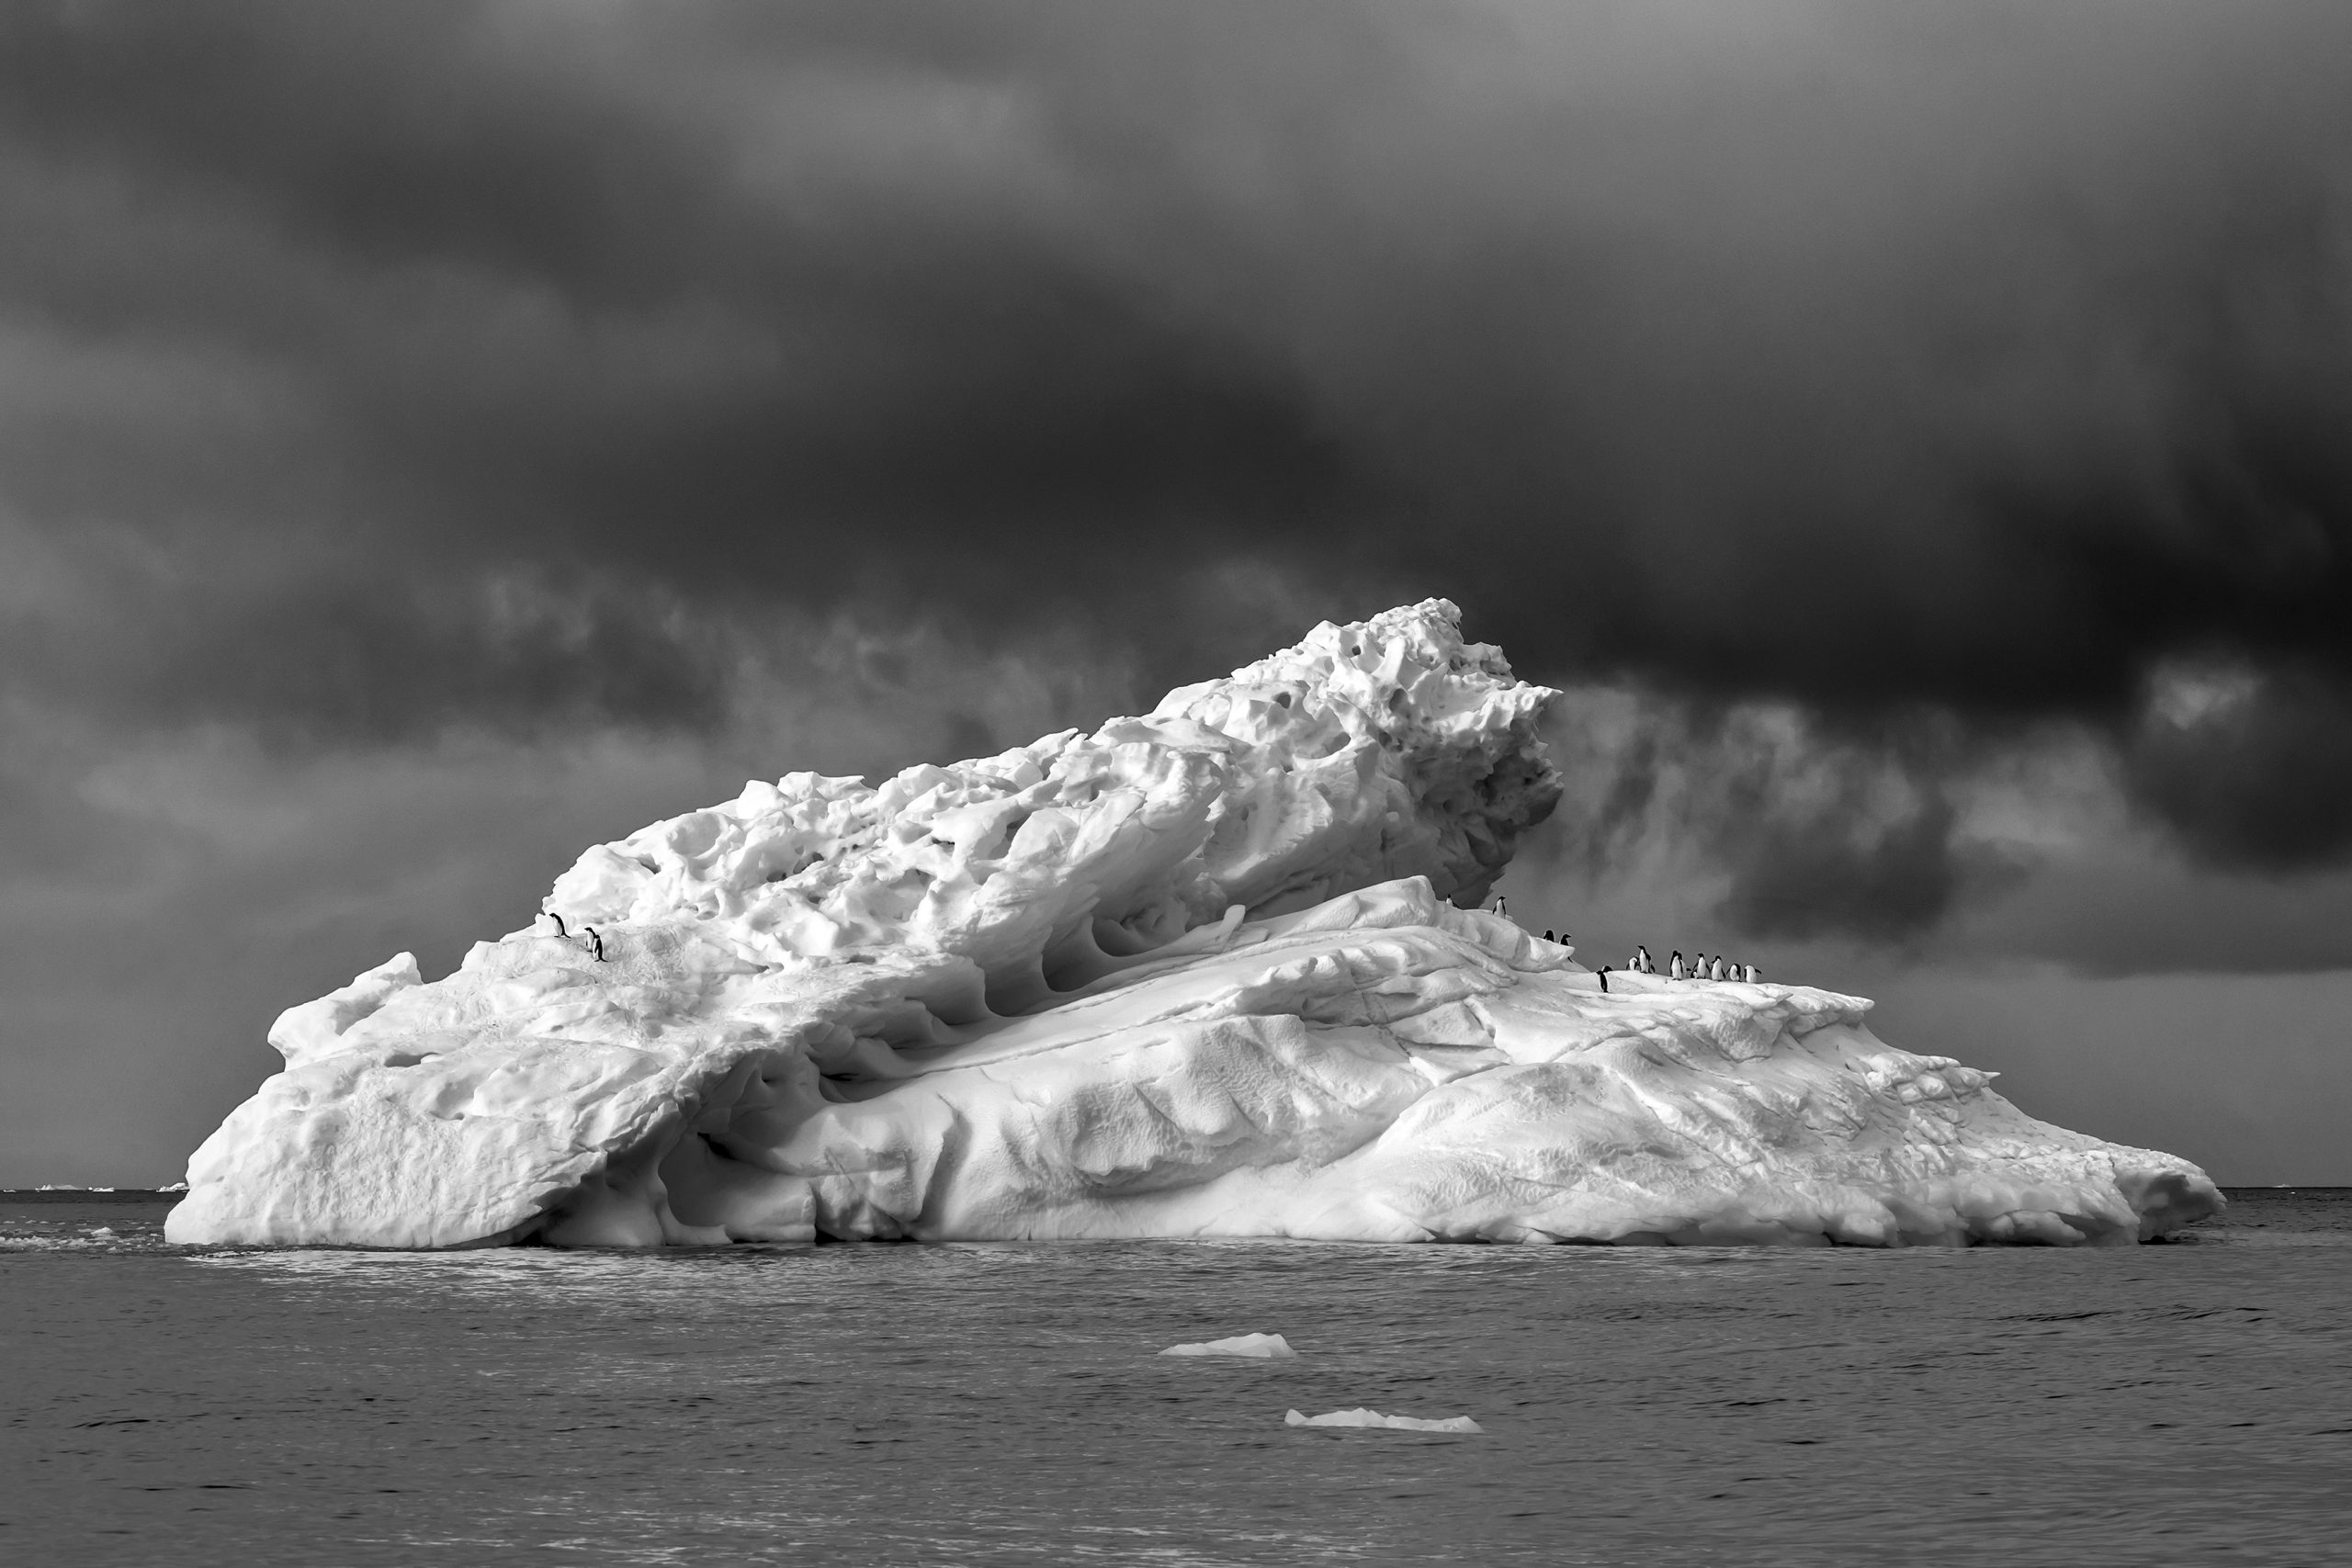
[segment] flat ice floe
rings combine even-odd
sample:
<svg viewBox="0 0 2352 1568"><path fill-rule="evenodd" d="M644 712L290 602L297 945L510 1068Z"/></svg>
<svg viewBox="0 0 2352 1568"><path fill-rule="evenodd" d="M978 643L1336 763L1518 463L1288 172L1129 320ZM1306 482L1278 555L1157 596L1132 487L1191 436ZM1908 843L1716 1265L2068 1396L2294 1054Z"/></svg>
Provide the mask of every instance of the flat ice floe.
<svg viewBox="0 0 2352 1568"><path fill-rule="evenodd" d="M1445 1433L1482 1434L1483 1429L1472 1417L1461 1416L1441 1419L1424 1419L1397 1416L1386 1416L1365 1406L1309 1416L1294 1408L1285 1413L1285 1425L1332 1427L1382 1428Z"/></svg>
<svg viewBox="0 0 2352 1568"><path fill-rule="evenodd" d="M1207 1342L1179 1344L1159 1351L1159 1356L1182 1358L1222 1357L1261 1359L1293 1359L1296 1354L1281 1334L1252 1333Z"/></svg>
<svg viewBox="0 0 2352 1568"><path fill-rule="evenodd" d="M798 773L589 851L555 885L541 919L472 949L456 973L428 981L405 953L282 1016L269 1035L286 1064L197 1151L167 1232L174 1242L441 1247L525 1241L619 1247L800 1240L1193 1236L1713 1244L2131 1243L2205 1217L2221 1200L2196 1166L2041 1124L1989 1089L1989 1075L1876 1039L1862 999L1806 987L1612 976L1609 991L1566 949L1476 908L1560 791L1536 728L1553 692L1515 681L1498 649L1463 641L1453 605L1435 600L1307 638L1227 678L1175 691L1152 712L955 766L913 766L879 785Z"/></svg>

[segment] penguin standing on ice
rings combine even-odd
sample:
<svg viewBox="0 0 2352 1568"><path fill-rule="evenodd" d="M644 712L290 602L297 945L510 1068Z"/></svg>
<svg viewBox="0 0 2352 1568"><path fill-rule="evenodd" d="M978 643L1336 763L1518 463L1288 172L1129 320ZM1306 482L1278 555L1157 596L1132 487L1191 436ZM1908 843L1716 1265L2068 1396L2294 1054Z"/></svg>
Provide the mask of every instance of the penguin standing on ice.
<svg viewBox="0 0 2352 1568"><path fill-rule="evenodd" d="M1747 983L1752 984L1758 983L1762 977L1759 968L1753 964L1749 964L1745 967L1744 976Z"/></svg>
<svg viewBox="0 0 2352 1568"><path fill-rule="evenodd" d="M594 960L601 963L606 960L601 936L593 927L583 927L583 931L592 944Z"/></svg>
<svg viewBox="0 0 2352 1568"><path fill-rule="evenodd" d="M1547 927L1544 934L1544 940L1548 942L1555 942L1555 931Z"/></svg>
<svg viewBox="0 0 2352 1568"><path fill-rule="evenodd" d="M1608 965L1604 964L1598 972L1598 976L1600 991L1605 994L1609 992L1609 977L1610 969Z"/></svg>
<svg viewBox="0 0 2352 1568"><path fill-rule="evenodd" d="M1492 908L1492 912L1500 917L1508 919L1507 901L1504 896L1498 893L1494 897Z"/></svg>
<svg viewBox="0 0 2352 1568"><path fill-rule="evenodd" d="M1669 975L1671 979L1679 980L1685 978L1685 969L1684 961L1679 950L1674 950L1671 954Z"/></svg>
<svg viewBox="0 0 2352 1568"><path fill-rule="evenodd" d="M1719 983L1726 979L1726 965L1723 957L1719 954L1713 960L1709 978Z"/></svg>
<svg viewBox="0 0 2352 1568"><path fill-rule="evenodd" d="M1637 944L1634 966L1643 974L1656 974L1654 961L1645 944Z"/></svg>
<svg viewBox="0 0 2352 1568"><path fill-rule="evenodd" d="M559 937L568 939L568 931L562 918L560 913L552 910L544 910L544 914L555 922Z"/></svg>

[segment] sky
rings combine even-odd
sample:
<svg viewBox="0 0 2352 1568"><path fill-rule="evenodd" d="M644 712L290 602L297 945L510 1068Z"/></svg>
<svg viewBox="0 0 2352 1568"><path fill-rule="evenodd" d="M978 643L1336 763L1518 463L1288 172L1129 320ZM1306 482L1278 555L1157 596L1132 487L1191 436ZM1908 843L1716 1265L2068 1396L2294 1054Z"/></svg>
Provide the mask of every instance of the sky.
<svg viewBox="0 0 2352 1568"><path fill-rule="evenodd" d="M404 949L441 974L476 940L519 927L582 848L792 770L877 775L1095 724L1341 620L1442 593L1559 701L1548 730L1568 794L1503 884L1515 914L1614 963L1639 940L1877 998L1883 1035L1990 1068L2038 1116L2199 1160L2225 1184L2352 1179L2352 6L2130 0L2027 3L1060 4L24 4L0 8L0 1182L158 1183L271 1068L270 1020Z"/></svg>

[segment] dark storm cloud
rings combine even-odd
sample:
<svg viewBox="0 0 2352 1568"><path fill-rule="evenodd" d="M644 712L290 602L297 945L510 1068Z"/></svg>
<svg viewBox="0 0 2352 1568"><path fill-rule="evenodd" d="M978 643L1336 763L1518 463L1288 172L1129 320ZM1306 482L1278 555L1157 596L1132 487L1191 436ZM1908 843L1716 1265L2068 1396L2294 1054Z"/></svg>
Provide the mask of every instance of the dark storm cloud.
<svg viewBox="0 0 2352 1568"><path fill-rule="evenodd" d="M2157 701L2125 753L2134 794L2154 816L2170 826L2198 862L2278 873L2341 860L2352 850L2352 683L2340 675L2293 668L2261 678L2218 679L2219 688L2192 707Z"/></svg>
<svg viewBox="0 0 2352 1568"><path fill-rule="evenodd" d="M1998 752L1947 716L1913 712L1867 726L1827 724L1787 705L1729 706L1614 687L1571 690L1554 716L1550 738L1568 782L1548 847L1560 873L1587 889L1637 874L1645 859L1663 855L1675 865L1668 879L1719 878L1711 920L1745 935L1785 942L1844 934L1897 946L1914 943L1935 928L1964 893L1987 894L2014 881L2020 868L1968 828L1958 792Z"/></svg>
<svg viewBox="0 0 2352 1568"><path fill-rule="evenodd" d="M2276 869L2343 857L2352 771L2334 696L2352 674L2352 13L2336 5L1085 7L80 5L0 14L0 317L22 367L0 429L0 500L74 584L76 626L14 679L143 722L220 715L334 740L412 737L445 721L717 724L779 608L941 617L981 640L1061 619L1144 660L1147 685L1201 676L1332 615L1445 592L1531 675L1624 678L1676 702L1781 698L1815 714L1876 793L1714 799L1729 909L1754 930L1921 931L1972 878L1942 788L1969 749L1890 739L1924 713L1982 740L2054 718L2113 735L2147 810L2211 861ZM2242 714L2158 727L2142 716L2152 671L2185 657L2286 672ZM521 578L571 607L514 616L500 587Z"/></svg>
<svg viewBox="0 0 2352 1568"><path fill-rule="evenodd" d="M1913 938L1941 916L1955 892L1957 871L1951 847L1954 814L1949 800L1931 795L1886 825L1873 824L1858 835L1856 823L1870 823L1869 814L1849 788L1792 821L1770 817L1737 840L1730 861L1734 877L1723 911L1734 927L1766 937L1810 937L1828 931L1856 931L1888 940Z"/></svg>
<svg viewBox="0 0 2352 1568"><path fill-rule="evenodd" d="M941 574L1066 590L1138 525L1191 526L1215 541L1295 500L1317 457L1297 396L1250 354L1155 310L1146 289L1102 266L1083 223L1025 186L1057 153L1048 128L990 130L998 60L960 79L892 42L816 11L799 27L712 6L596 43L621 23L553 8L442 6L412 17L345 7L18 13L4 51L19 144L246 224L257 243L222 247L194 273L172 254L95 279L61 246L22 259L54 318L87 330L195 332L291 370L323 404L342 457L403 492L396 526L441 548L556 550L653 570L698 590L830 597L867 565L926 547L958 558ZM752 78L710 94L737 47L754 51Z"/></svg>

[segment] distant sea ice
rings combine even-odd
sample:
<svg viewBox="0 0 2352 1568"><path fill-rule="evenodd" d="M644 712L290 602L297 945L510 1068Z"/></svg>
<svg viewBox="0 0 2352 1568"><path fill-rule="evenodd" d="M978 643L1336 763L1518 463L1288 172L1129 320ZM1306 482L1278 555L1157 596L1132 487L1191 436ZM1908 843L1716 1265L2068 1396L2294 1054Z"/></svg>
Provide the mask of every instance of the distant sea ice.
<svg viewBox="0 0 2352 1568"><path fill-rule="evenodd" d="M1397 1416L1386 1416L1369 1408L1360 1407L1350 1410L1335 1411L1309 1417L1295 1409L1287 1410L1284 1423L1289 1426L1376 1427L1432 1432L1477 1434L1484 1430L1468 1416L1439 1420L1430 1420Z"/></svg>
<svg viewBox="0 0 2352 1568"><path fill-rule="evenodd" d="M1296 1354L1281 1334L1252 1333L1207 1342L1181 1344L1160 1351L1159 1355L1176 1357L1236 1357L1260 1359L1293 1359Z"/></svg>

